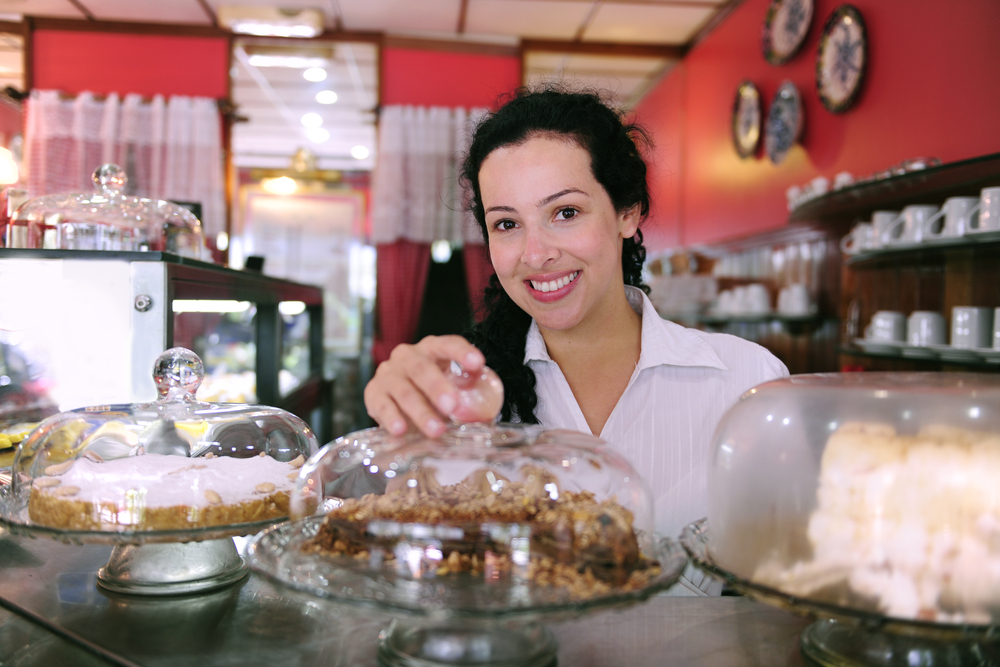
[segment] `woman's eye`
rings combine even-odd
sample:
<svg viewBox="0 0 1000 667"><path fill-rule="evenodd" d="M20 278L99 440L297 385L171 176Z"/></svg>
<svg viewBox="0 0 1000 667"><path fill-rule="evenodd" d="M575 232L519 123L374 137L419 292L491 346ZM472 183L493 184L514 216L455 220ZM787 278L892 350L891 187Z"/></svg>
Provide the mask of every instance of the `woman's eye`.
<svg viewBox="0 0 1000 667"><path fill-rule="evenodd" d="M578 211L573 208L562 208L557 213L557 218L561 220L566 220L571 219L577 215Z"/></svg>
<svg viewBox="0 0 1000 667"><path fill-rule="evenodd" d="M516 223L514 221L507 219L501 220L494 224L494 229L497 231L508 231L513 229L516 227Z"/></svg>

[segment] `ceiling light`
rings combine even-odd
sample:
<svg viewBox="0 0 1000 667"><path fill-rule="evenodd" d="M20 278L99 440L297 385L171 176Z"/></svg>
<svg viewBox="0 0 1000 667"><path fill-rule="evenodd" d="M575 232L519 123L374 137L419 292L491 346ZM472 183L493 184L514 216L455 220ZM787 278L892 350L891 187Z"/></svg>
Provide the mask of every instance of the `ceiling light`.
<svg viewBox="0 0 1000 667"><path fill-rule="evenodd" d="M359 145L355 146L351 149L351 154L355 159L362 160L366 159L370 154L369 148Z"/></svg>
<svg viewBox="0 0 1000 667"><path fill-rule="evenodd" d="M249 56L249 64L255 67L283 67L303 69L314 68L321 68L327 64L327 59L319 57L311 57L284 55L260 54L254 54Z"/></svg>
<svg viewBox="0 0 1000 667"><path fill-rule="evenodd" d="M313 82L319 82L325 80L327 77L327 73L325 69L318 67L314 67L305 70L303 73L303 77L307 80Z"/></svg>
<svg viewBox="0 0 1000 667"><path fill-rule="evenodd" d="M302 115L301 121L304 126L308 128L319 128L323 123L323 119L319 114L312 112Z"/></svg>
<svg viewBox="0 0 1000 667"><path fill-rule="evenodd" d="M338 98L337 94L331 90L321 90L316 95L316 101L322 104L332 104L336 102Z"/></svg>
<svg viewBox="0 0 1000 667"><path fill-rule="evenodd" d="M326 129L317 127L309 129L306 133L310 140L318 144L325 142L330 138L330 134Z"/></svg>
<svg viewBox="0 0 1000 667"><path fill-rule="evenodd" d="M323 32L324 18L321 11L313 8L305 9L284 9L269 7L223 6L218 9L219 23L236 33L266 36L312 38Z"/></svg>
<svg viewBox="0 0 1000 667"><path fill-rule="evenodd" d="M297 184L295 180L287 176L283 176L278 178L263 179L261 183L264 190L272 194L283 195L289 195L294 193L297 189Z"/></svg>

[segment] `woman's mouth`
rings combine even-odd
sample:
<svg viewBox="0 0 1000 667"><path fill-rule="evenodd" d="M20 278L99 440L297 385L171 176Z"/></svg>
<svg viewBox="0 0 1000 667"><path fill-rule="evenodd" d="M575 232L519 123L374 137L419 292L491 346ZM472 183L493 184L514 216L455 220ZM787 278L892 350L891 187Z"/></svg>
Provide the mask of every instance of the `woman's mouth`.
<svg viewBox="0 0 1000 667"><path fill-rule="evenodd" d="M552 292L560 289L566 286L575 280L580 275L578 270L558 279L544 282L531 280L528 281L532 288L537 291L544 293Z"/></svg>

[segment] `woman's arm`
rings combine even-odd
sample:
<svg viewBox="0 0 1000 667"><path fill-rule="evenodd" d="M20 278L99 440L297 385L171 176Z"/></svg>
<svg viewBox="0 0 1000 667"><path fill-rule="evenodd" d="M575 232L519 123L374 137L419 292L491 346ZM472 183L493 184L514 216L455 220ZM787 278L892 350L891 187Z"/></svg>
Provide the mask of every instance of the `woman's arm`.
<svg viewBox="0 0 1000 667"><path fill-rule="evenodd" d="M389 359L380 364L364 392L365 404L369 415L392 435L402 435L411 423L429 437L439 437L444 430L447 420L459 404L459 393L454 383L448 379L448 367L453 360L466 371L473 373L480 371L486 363L483 354L464 338L457 336L427 336L415 345L403 344L394 348Z"/></svg>

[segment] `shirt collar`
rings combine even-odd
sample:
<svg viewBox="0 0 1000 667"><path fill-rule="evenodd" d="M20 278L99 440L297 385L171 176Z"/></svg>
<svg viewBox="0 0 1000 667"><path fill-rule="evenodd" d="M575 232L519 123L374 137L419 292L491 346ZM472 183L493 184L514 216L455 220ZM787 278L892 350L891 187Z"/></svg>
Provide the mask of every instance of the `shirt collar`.
<svg viewBox="0 0 1000 667"><path fill-rule="evenodd" d="M626 296L632 309L642 316L641 349L637 370L663 365L695 367L708 367L724 370L728 370L711 346L698 334L680 325L664 320L660 317L646 294L637 287L625 286ZM535 361L551 362L545 343L536 322L532 320L526 339L524 362Z"/></svg>

